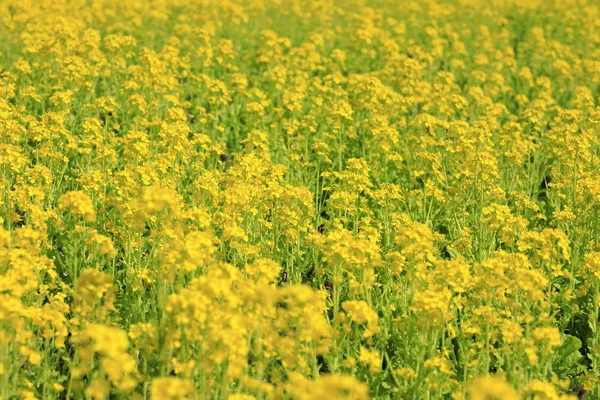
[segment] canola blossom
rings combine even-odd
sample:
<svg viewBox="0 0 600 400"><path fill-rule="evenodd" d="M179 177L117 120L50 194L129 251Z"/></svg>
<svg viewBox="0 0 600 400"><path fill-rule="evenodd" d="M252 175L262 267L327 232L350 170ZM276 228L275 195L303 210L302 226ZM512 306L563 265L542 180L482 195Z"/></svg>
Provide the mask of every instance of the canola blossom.
<svg viewBox="0 0 600 400"><path fill-rule="evenodd" d="M0 11L0 399L142 399L307 400L311 399L538 400L600 400L600 3L589 0L1 0Z"/></svg>

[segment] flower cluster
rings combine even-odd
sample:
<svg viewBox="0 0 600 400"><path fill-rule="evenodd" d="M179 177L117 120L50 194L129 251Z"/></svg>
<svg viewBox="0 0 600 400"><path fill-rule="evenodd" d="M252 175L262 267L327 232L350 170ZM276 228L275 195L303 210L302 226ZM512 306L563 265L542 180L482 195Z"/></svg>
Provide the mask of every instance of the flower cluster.
<svg viewBox="0 0 600 400"><path fill-rule="evenodd" d="M0 399L229 399L233 400L406 398L411 399L600 399L600 25L600 8L594 0L217 0L111 1L1 0L0 5Z"/></svg>

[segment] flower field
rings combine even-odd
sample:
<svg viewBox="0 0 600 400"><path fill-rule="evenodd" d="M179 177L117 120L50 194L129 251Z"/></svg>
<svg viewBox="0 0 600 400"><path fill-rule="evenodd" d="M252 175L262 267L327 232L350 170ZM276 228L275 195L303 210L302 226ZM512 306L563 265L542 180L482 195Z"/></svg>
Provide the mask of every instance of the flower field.
<svg viewBox="0 0 600 400"><path fill-rule="evenodd" d="M600 400L600 3L587 0L1 0L0 11L0 399L140 399L309 400L313 399Z"/></svg>

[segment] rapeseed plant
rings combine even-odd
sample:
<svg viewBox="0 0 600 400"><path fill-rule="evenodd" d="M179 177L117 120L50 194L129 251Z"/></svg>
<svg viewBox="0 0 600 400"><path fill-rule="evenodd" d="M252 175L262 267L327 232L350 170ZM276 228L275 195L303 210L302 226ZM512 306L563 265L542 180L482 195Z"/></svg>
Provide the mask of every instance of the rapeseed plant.
<svg viewBox="0 0 600 400"><path fill-rule="evenodd" d="M405 0L163 0L94 1L3 0L0 7L0 399L7 399L409 399L600 399L600 110L598 102L600 82L600 8L593 0Z"/></svg>

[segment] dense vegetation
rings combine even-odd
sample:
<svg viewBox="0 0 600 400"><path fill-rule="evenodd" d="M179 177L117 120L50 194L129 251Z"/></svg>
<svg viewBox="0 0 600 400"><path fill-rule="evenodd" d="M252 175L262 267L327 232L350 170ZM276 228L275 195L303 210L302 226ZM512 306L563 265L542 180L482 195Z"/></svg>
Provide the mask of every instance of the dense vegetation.
<svg viewBox="0 0 600 400"><path fill-rule="evenodd" d="M600 295L600 9L593 0L1 0L0 9L0 399L369 399L599 399L600 349L599 317Z"/></svg>

